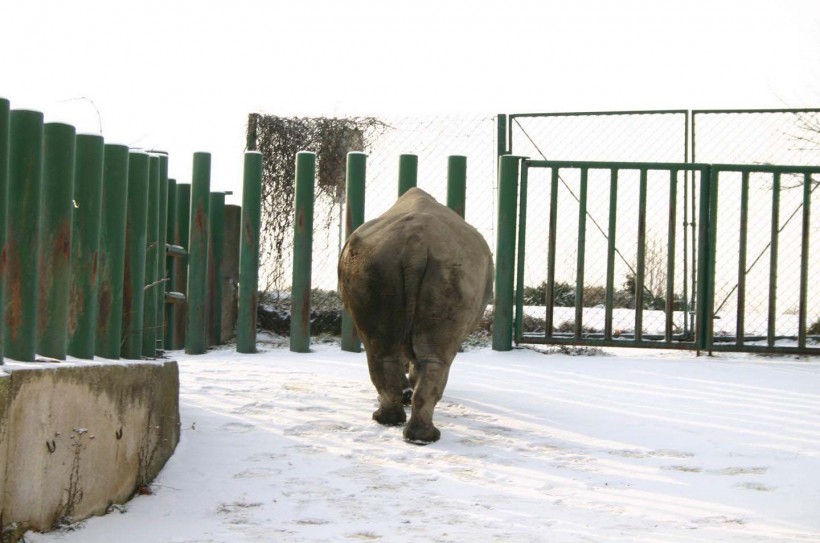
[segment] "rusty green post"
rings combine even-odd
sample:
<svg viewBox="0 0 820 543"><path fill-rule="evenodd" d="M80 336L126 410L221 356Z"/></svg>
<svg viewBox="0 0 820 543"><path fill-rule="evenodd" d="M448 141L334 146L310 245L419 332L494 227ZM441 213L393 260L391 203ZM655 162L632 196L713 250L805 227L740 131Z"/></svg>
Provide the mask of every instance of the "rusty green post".
<svg viewBox="0 0 820 543"><path fill-rule="evenodd" d="M465 217L466 184L466 172L467 160L466 156L459 156L455 155L448 157L448 177L447 206L458 214L463 218Z"/></svg>
<svg viewBox="0 0 820 543"><path fill-rule="evenodd" d="M37 325L37 353L49 358L64 360L67 353L71 251L76 134L74 126L61 123L46 123L44 127L42 192L40 214L41 219L40 228L38 291L39 295Z"/></svg>
<svg viewBox="0 0 820 543"><path fill-rule="evenodd" d="M314 195L316 156L313 152L298 152L296 158L296 171L293 274L291 300L292 304L290 338L290 350L294 352L309 352L310 338L311 286Z"/></svg>
<svg viewBox="0 0 820 543"><path fill-rule="evenodd" d="M209 222L208 279L209 283L208 292L208 340L210 345L222 345L221 333L222 323L222 298L224 277L222 271L225 216L225 192L212 192L210 195Z"/></svg>
<svg viewBox="0 0 820 543"><path fill-rule="evenodd" d="M0 365L3 365L3 328L2 323L4 303L4 292L6 256L6 220L8 196L7 188L8 184L9 135L10 102L6 99L0 98Z"/></svg>
<svg viewBox="0 0 820 543"><path fill-rule="evenodd" d="M240 236L239 281L237 324L236 328L237 352L244 353L256 353L257 308L260 222L261 218L261 191L263 164L263 155L258 152L246 152L244 156L244 165Z"/></svg>
<svg viewBox="0 0 820 543"><path fill-rule="evenodd" d="M520 157L505 154L500 158L499 167L498 226L495 258L496 270L493 321L493 350L500 351L512 350L515 256L517 207L517 198Z"/></svg>
<svg viewBox="0 0 820 543"><path fill-rule="evenodd" d="M402 154L399 158L399 184L398 197L402 196L409 189L417 186L418 156L413 154Z"/></svg>
<svg viewBox="0 0 820 543"><path fill-rule="evenodd" d="M77 135L74 192L74 208L71 257L71 303L69 309L69 325L68 354L81 359L90 359L94 358L98 303L99 248L101 216L103 172L104 158L104 140L100 135Z"/></svg>
<svg viewBox="0 0 820 543"><path fill-rule="evenodd" d="M39 212L42 176L43 126L43 113L23 110L11 110L10 115L10 139L7 195L9 202L14 202L7 208L6 273L4 284L5 311L3 317L4 355L17 361L34 361L37 336L37 314L39 289L38 280Z"/></svg>
<svg viewBox="0 0 820 543"><path fill-rule="evenodd" d="M159 287L157 274L160 255L159 238L159 190L160 160L158 155L149 154L149 169L146 230L144 294L143 307L142 356L150 358L156 358L157 320L157 292Z"/></svg>
<svg viewBox="0 0 820 543"><path fill-rule="evenodd" d="M181 245L176 236L177 231L176 224L176 181L168 178L167 196L166 245ZM174 349L174 337L176 305L172 303L166 303L163 297L164 313L164 346L165 350ZM165 292L173 292L177 287L176 279L177 275L176 268L177 270L176 258L172 256L167 256L164 258L165 266L165 273L168 280L166 284Z"/></svg>
<svg viewBox="0 0 820 543"><path fill-rule="evenodd" d="M185 183L178 183L176 193L176 231L175 235L180 244L186 251L189 247L189 228L191 193L191 184ZM187 302L174 309L175 315L173 349L177 350L184 349L187 325ZM176 286L175 291L187 296L188 284L188 258L177 258L176 269Z"/></svg>
<svg viewBox="0 0 820 543"><path fill-rule="evenodd" d="M364 221L365 208L366 154L359 152L350 152L347 156L346 183L346 204L345 227L345 238L349 237ZM361 345L351 315L343 308L342 313L342 325L341 346L342 350L350 352L361 352Z"/></svg>
<svg viewBox="0 0 820 543"><path fill-rule="evenodd" d="M193 159L188 255L187 325L184 351L188 354L204 354L207 350L207 301L208 247L208 229L211 157L210 153L196 152Z"/></svg>
<svg viewBox="0 0 820 543"><path fill-rule="evenodd" d="M125 251L125 239L129 162L129 148L123 145L105 144L104 151L100 235L98 295L98 305L96 325L95 355L109 359L119 359L121 350Z"/></svg>
<svg viewBox="0 0 820 543"><path fill-rule="evenodd" d="M145 278L145 269L147 238L148 206L150 166L149 155L143 152L132 152L129 157L128 198L126 220L124 286L122 312L122 326L123 340L121 352L122 357L128 359L141 359L144 318Z"/></svg>
<svg viewBox="0 0 820 543"><path fill-rule="evenodd" d="M168 155L163 153L158 156L160 161L159 178L159 219L157 265L157 280L161 281L156 290L156 345L165 349L164 337L165 329L165 292L169 290L166 269L166 254L168 211Z"/></svg>

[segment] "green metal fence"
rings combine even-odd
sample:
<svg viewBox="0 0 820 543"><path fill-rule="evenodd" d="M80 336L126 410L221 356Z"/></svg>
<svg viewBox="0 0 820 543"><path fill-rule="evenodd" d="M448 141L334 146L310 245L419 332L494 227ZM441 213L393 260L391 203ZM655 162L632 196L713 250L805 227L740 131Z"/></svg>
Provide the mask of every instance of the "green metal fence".
<svg viewBox="0 0 820 543"><path fill-rule="evenodd" d="M26 363L43 357L63 360L69 355L79 358L155 358L164 347L166 316L174 318L186 311L168 311L162 306L181 303L191 305L185 325L169 331L172 339L183 342L189 352L198 353L222 341L222 333L208 333L210 323L221 329L219 319L206 311L206 307L221 308L224 289L220 289L222 269L222 241L224 193L209 193L209 154L195 154L193 200L180 185L168 180L168 158L165 153L130 150L125 146L105 144L101 136L77 135L73 126L59 123L45 123L41 112L10 109L9 101L0 99L0 276L1 356ZM175 291L169 281L180 277L189 253L181 244L192 251L187 284L195 289ZM184 226L190 234L184 241L173 236L181 229L179 202L186 206ZM251 168L245 177L246 186L260 186L261 170ZM212 216L217 223L210 225L208 210L212 200L218 210ZM249 278L243 287L256 290L255 278ZM239 226L230 230L236 233L235 246L239 243ZM244 313L256 310L244 302ZM243 336L255 340L255 329ZM212 280L208 281L210 263Z"/></svg>
<svg viewBox="0 0 820 543"><path fill-rule="evenodd" d="M820 293L807 279L820 268L811 232L819 226L809 213L820 182L820 168L801 167L667 163L644 163L533 161L505 155L500 162L499 240L496 257L500 278L496 290L494 346L501 349L512 347L504 323L513 306L506 293L513 291L512 275L502 277L517 248L512 241L518 235L515 286L514 338L516 342L583 345L805 353L820 352ZM767 224L769 236L751 241L748 234L750 223ZM543 280L537 288L526 285L525 276L541 272ZM753 211L749 199L766 201L766 213ZM532 243L530 232L547 233L547 242ZM766 314L758 316L755 308L763 302ZM766 294L748 285L766 284ZM728 278L726 270L735 270Z"/></svg>

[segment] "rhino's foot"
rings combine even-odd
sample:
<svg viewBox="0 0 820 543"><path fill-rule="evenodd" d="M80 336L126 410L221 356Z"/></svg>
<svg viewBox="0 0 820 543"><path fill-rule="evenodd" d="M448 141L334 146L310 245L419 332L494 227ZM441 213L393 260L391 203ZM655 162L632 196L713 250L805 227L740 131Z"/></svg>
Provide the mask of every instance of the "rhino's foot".
<svg viewBox="0 0 820 543"><path fill-rule="evenodd" d="M411 405L412 402L413 390L413 389L408 387L404 389L402 398L402 402L404 406Z"/></svg>
<svg viewBox="0 0 820 543"><path fill-rule="evenodd" d="M393 407L388 407L382 406L373 413L373 419L379 423L384 425L388 425L392 426L399 425L405 422L407 418L405 411L402 405L398 405Z"/></svg>
<svg viewBox="0 0 820 543"><path fill-rule="evenodd" d="M403 434L405 441L415 444L422 445L430 444L439 440L441 435L439 430L434 426L432 424L426 425L415 423L411 419L410 423L404 428Z"/></svg>

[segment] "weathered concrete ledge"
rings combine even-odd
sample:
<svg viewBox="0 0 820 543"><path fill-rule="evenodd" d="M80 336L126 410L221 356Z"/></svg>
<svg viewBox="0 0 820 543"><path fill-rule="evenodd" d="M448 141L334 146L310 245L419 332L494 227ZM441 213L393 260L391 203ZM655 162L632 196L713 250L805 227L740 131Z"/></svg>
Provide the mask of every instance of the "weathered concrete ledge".
<svg viewBox="0 0 820 543"><path fill-rule="evenodd" d="M176 362L167 361L149 362L66 362L58 364L22 364L8 361L0 369L0 542L13 541L27 529L46 531L63 522L76 521L104 513L111 504L125 503L142 486L152 481L172 454L179 440L179 376Z"/></svg>

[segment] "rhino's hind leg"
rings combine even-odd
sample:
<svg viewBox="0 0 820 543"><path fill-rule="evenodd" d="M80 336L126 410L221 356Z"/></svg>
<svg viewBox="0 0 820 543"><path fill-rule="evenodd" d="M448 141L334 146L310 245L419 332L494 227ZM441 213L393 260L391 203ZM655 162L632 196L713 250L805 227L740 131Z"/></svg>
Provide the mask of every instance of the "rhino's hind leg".
<svg viewBox="0 0 820 543"><path fill-rule="evenodd" d="M368 363L372 381L377 390L380 406L373 414L373 419L383 425L398 425L407 421L403 403L403 395L406 378L404 371L404 365L398 353L392 354L371 355L368 351Z"/></svg>
<svg viewBox="0 0 820 543"><path fill-rule="evenodd" d="M423 358L414 363L415 386L412 398L412 412L410 420L404 430L403 434L406 441L418 444L427 444L440 440L440 431L433 425L433 414L436 405L441 398L447 382L450 365L440 360L431 358Z"/></svg>

